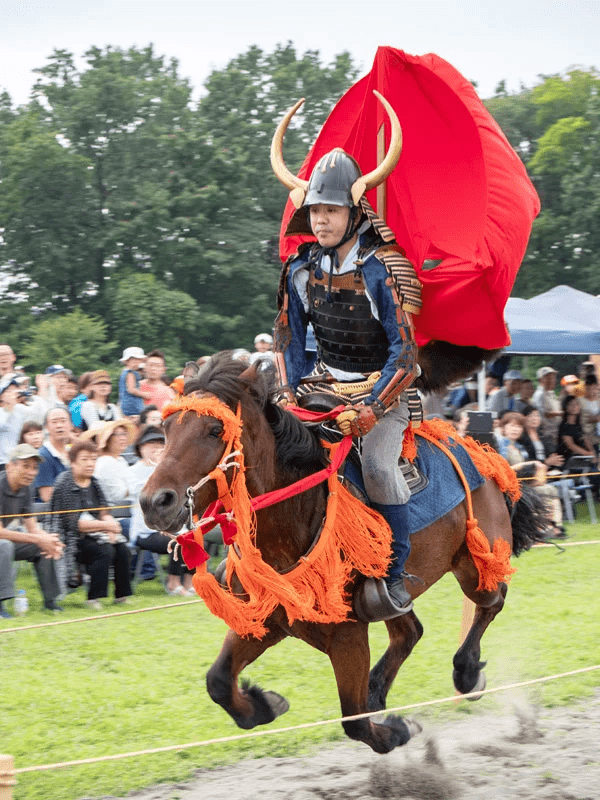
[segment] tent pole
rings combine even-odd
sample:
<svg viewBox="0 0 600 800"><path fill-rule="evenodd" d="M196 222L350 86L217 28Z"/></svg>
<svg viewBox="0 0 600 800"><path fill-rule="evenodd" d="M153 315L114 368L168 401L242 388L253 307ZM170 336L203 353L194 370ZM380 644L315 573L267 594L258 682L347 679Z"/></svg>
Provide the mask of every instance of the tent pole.
<svg viewBox="0 0 600 800"><path fill-rule="evenodd" d="M478 373L478 405L479 411L485 411L485 402L486 398L485 389L486 367L486 362L484 361Z"/></svg>

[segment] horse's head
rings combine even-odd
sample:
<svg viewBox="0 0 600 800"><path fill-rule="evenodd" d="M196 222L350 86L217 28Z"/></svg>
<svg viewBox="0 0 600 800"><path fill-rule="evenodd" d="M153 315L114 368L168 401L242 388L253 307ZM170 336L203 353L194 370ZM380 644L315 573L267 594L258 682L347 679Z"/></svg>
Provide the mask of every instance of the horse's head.
<svg viewBox="0 0 600 800"><path fill-rule="evenodd" d="M179 531L189 518L188 489L192 489L194 513L202 514L209 504L217 499L217 482L212 479L204 481L223 462L226 452L240 449L243 440L244 450L251 449L253 440L260 437L259 426L260 411L268 395L268 380L260 371L232 359L228 352L213 357L208 367L203 370L199 377L186 384L183 396L179 396L164 410L166 442L164 453L157 467L145 485L140 496L140 503L146 523L152 529L170 532ZM236 468L233 464L223 472L228 483L233 478ZM235 457L229 457L227 464L235 463ZM269 428L264 419L261 427ZM243 415L243 424L239 412Z"/></svg>

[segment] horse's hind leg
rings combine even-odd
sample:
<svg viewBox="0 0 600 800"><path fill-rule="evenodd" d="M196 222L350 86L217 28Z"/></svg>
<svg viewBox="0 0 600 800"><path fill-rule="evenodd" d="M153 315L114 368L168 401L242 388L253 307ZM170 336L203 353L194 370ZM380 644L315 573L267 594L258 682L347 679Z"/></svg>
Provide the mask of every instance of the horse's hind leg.
<svg viewBox="0 0 600 800"><path fill-rule="evenodd" d="M287 700L274 692L266 692L256 686L244 685L240 688L238 684L238 677L242 670L260 656L267 649L285 638L287 634L279 629L268 631L264 638L259 640L254 638L243 639L230 630L227 635L219 656L207 674L206 680L208 692L212 700L222 706L231 716L240 728L249 729L261 724L267 724L288 710L289 706Z"/></svg>
<svg viewBox="0 0 600 800"><path fill-rule="evenodd" d="M384 654L370 672L369 679L368 702L368 708L371 712L386 709L386 698L401 666L423 634L423 627L413 611L386 621L386 625L390 639L389 645Z"/></svg>
<svg viewBox="0 0 600 800"><path fill-rule="evenodd" d="M480 647L481 639L488 626L502 609L507 591L506 584L500 583L497 590L493 592L477 591L479 577L475 566L468 556L464 556L456 566L453 571L464 593L476 606L472 624L464 641L453 658L453 681L457 691L464 694L485 689L485 675L482 670L486 663L480 661L481 652ZM476 697L469 699L480 699Z"/></svg>

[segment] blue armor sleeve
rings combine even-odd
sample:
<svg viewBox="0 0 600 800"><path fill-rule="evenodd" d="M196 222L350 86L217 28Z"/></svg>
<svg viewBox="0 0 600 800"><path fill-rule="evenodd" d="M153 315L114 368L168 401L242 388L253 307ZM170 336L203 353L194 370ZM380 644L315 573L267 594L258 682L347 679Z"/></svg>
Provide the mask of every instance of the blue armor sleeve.
<svg viewBox="0 0 600 800"><path fill-rule="evenodd" d="M365 401L366 405L376 403L387 408L415 379L419 373L417 362L417 352L411 315L403 309L392 279L389 275L384 265L372 256L367 260L363 269L363 279L377 307L380 321L386 333L389 343L389 356L382 370L381 376L373 388L371 395Z"/></svg>

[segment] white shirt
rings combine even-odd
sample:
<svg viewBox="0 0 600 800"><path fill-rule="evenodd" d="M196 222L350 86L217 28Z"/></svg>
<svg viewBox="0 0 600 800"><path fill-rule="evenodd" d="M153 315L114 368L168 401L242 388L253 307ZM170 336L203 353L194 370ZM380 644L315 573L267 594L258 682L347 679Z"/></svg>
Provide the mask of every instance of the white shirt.
<svg viewBox="0 0 600 800"><path fill-rule="evenodd" d="M132 508L129 537L130 535L130 544L134 546L138 537L144 537L153 532L145 523L139 502L139 496L144 485L156 467L152 465L145 464L141 459L129 467L127 476L129 488L129 499L132 504Z"/></svg>
<svg viewBox="0 0 600 800"><path fill-rule="evenodd" d="M129 466L125 459L121 456L117 458L109 455L103 455L98 458L94 471L94 475L99 482L107 501L111 505L123 505L129 495L129 489L128 474Z"/></svg>

